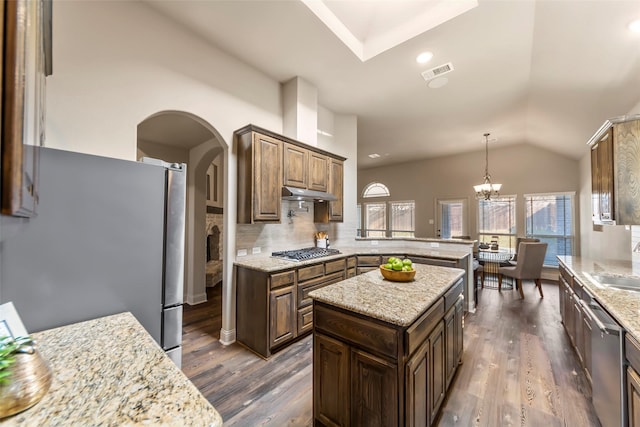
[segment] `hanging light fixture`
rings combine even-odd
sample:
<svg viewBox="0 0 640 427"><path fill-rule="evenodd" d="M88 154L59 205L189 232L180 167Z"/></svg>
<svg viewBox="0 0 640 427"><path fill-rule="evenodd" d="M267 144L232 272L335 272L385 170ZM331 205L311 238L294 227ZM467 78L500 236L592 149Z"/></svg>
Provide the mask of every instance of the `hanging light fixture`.
<svg viewBox="0 0 640 427"><path fill-rule="evenodd" d="M485 168L484 181L482 184L473 186L476 193L476 198L479 199L490 200L492 195L493 197L499 196L499 191L501 187L501 184L493 184L491 181L491 177L488 171L488 138L491 133L484 133L485 141Z"/></svg>

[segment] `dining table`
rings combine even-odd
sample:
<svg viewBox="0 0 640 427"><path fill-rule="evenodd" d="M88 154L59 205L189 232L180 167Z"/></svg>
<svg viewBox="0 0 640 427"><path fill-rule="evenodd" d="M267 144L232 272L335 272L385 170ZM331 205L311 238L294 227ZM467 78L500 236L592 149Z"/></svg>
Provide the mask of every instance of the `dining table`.
<svg viewBox="0 0 640 427"><path fill-rule="evenodd" d="M498 289L498 278L500 266L507 265L509 260L514 256L510 249L478 249L478 261L483 267L484 280L482 286L486 288ZM513 284L508 282L502 282L502 288L507 289L513 289Z"/></svg>

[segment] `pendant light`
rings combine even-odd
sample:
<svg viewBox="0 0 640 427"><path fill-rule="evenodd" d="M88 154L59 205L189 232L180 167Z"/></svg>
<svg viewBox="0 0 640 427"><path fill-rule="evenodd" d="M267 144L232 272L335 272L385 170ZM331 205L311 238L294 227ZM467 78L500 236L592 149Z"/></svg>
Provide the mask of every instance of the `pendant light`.
<svg viewBox="0 0 640 427"><path fill-rule="evenodd" d="M496 197L499 196L499 191L501 187L501 184L493 184L491 181L491 177L488 171L488 138L491 133L484 133L485 141L485 167L484 182L479 185L475 185L474 188L476 195L476 199L490 200L492 196Z"/></svg>

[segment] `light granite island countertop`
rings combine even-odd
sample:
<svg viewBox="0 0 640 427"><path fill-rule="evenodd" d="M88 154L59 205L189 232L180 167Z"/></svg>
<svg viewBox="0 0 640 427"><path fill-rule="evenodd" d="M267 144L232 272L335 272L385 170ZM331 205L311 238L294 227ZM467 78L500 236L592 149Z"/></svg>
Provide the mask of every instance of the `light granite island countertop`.
<svg viewBox="0 0 640 427"><path fill-rule="evenodd" d="M455 268L414 264L416 274L412 282L394 282L384 279L379 271L371 271L311 292L310 296L313 300L353 312L361 314L399 326L408 326L413 322L464 275L464 270Z"/></svg>
<svg viewBox="0 0 640 427"><path fill-rule="evenodd" d="M51 387L45 396L33 407L13 416L0 420L0 426L27 425L31 426L58 425L96 425L115 426L128 425L203 426L222 426L222 419L219 414L182 372L167 356L131 313L122 313L40 332L32 334L39 350L51 368L53 378Z"/></svg>

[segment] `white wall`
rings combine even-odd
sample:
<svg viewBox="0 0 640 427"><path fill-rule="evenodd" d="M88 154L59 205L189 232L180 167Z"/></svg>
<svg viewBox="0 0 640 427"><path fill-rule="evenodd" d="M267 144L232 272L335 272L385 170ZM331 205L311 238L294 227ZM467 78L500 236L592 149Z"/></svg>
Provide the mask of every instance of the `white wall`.
<svg viewBox="0 0 640 427"><path fill-rule="evenodd" d="M477 206L473 186L482 182L485 165L485 151L479 151L377 168L366 169L358 171L358 200L363 201L361 194L365 186L374 181L383 182L389 189L392 197L375 199L382 201L416 200L416 237L436 237L435 221L430 225L429 219L435 220L435 199L466 198L469 202L469 236L477 236ZM564 192L579 192L579 165L577 161L539 147L526 144L503 146L497 145L489 147L489 170L493 182L502 184L501 195L517 195L517 235L524 235L524 207L522 201L523 194L533 193Z"/></svg>

